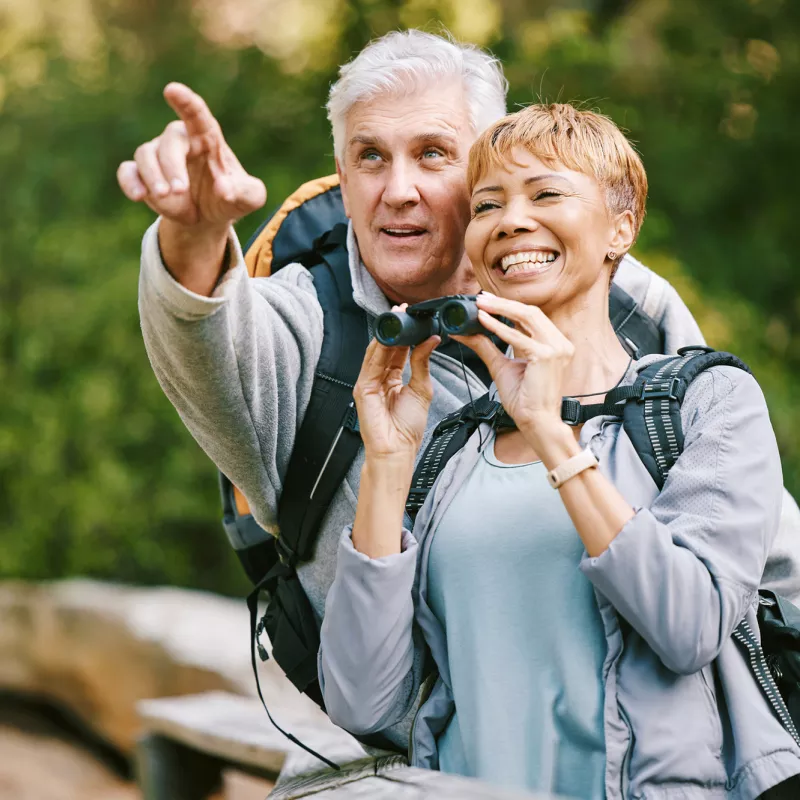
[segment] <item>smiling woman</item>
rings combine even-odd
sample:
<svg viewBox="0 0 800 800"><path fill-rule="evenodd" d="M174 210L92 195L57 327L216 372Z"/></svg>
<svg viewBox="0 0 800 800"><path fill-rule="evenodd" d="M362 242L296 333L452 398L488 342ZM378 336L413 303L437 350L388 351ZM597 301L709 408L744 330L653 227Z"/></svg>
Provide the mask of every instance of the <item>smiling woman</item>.
<svg viewBox="0 0 800 800"><path fill-rule="evenodd" d="M620 260L633 244L644 216L648 180L638 155L610 119L566 105L537 105L506 117L484 131L470 151L468 179L472 197L465 249L483 291L477 301L480 324L514 351L504 353L486 336L455 337L484 360L513 429L500 432L485 423L448 463L416 518L413 534L402 527L404 505L431 400L428 360L435 336L411 353L411 379L402 384L408 348L370 345L354 394L366 453L355 524L343 534L322 628L319 671L330 718L355 733L376 733L406 717L419 694L425 663L434 665L412 728L411 763L528 789L596 800L650 797L662 800L751 800L800 772L799 746L773 713L731 634L743 619L756 630L755 596L777 528L781 505L781 465L764 398L748 371L715 365L690 382L680 409L685 443L660 491L616 415L600 414L581 427L569 427L560 416L564 395L582 403L617 386L628 387L659 355L632 364L609 321L609 284Z"/></svg>
<svg viewBox="0 0 800 800"><path fill-rule="evenodd" d="M544 309L564 306L567 298L588 289L586 283L600 279L599 292L605 291L622 257L630 249L644 220L648 181L640 157L612 121L598 114L581 112L568 105L536 105L495 124L491 136L482 136L472 149L467 179L472 195L472 219L466 245L473 265L486 264L490 269L484 277L485 288L511 282L520 285L508 296ZM515 228L530 229L527 237L513 236ZM526 279L536 274L544 279L529 285ZM598 269L581 269L588 260ZM499 222L503 230L488 234Z"/></svg>

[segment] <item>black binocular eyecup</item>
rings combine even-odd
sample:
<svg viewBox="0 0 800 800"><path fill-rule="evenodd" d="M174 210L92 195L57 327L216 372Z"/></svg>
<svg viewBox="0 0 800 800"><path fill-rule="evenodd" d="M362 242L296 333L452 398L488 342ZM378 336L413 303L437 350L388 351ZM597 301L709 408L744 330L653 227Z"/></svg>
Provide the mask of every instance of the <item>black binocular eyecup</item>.
<svg viewBox="0 0 800 800"><path fill-rule="evenodd" d="M434 316L416 317L406 312L387 312L378 316L375 327L375 336L381 344L388 346L414 346L426 340L431 336L436 335L440 332L438 319Z"/></svg>
<svg viewBox="0 0 800 800"><path fill-rule="evenodd" d="M408 307L407 312L386 312L377 318L375 329L376 337L381 344L388 346L414 346L434 335L471 335L487 332L478 321L478 309L475 295L455 295L430 300Z"/></svg>

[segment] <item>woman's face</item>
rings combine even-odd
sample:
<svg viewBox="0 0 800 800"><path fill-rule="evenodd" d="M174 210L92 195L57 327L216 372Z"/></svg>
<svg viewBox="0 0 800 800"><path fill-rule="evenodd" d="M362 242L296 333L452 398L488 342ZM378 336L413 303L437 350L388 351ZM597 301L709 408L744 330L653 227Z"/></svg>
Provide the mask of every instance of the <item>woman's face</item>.
<svg viewBox="0 0 800 800"><path fill-rule="evenodd" d="M504 297L540 307L547 313L586 292L602 280L608 286L611 264L607 259L608 252L616 247L619 253L618 222L612 219L606 207L603 190L593 177L567 169L559 164L549 168L525 148L513 149L510 159L502 165L492 167L476 184L471 200L472 218L466 232L466 249L482 289Z"/></svg>

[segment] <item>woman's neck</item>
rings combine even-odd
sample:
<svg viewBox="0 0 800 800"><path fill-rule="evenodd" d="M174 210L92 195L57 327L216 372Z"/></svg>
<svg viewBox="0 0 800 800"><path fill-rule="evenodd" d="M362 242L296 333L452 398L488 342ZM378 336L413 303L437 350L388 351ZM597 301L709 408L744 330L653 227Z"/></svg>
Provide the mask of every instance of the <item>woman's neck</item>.
<svg viewBox="0 0 800 800"><path fill-rule="evenodd" d="M563 307L551 316L551 320L572 343L575 348L575 353L564 377L561 394L569 396L606 392L621 380L630 362L630 357L617 338L608 315L608 296L604 292L604 305L594 298L584 297L579 305L572 307Z"/></svg>

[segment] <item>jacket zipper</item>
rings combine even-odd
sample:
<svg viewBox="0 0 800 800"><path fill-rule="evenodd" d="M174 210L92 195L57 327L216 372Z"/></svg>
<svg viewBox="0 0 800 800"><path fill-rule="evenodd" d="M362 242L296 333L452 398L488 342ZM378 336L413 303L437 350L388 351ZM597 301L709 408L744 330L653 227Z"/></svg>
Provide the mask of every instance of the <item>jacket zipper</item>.
<svg viewBox="0 0 800 800"><path fill-rule="evenodd" d="M622 706L618 702L617 706L621 717L628 731L628 742L622 763L621 772L621 792L622 800L628 800L628 794L630 781L629 776L629 766L633 740L632 726Z"/></svg>

